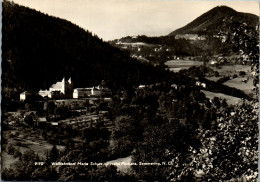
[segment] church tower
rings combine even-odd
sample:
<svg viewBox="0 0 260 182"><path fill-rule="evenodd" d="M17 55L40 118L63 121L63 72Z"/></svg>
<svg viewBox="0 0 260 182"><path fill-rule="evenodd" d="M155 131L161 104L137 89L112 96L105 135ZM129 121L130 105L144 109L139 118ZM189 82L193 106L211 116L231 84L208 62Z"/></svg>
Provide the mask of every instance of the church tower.
<svg viewBox="0 0 260 182"><path fill-rule="evenodd" d="M66 96L66 97L71 98L72 98L73 92L73 83L70 77L67 81L63 80L65 81L64 84L65 90L64 91L66 92L64 92Z"/></svg>
<svg viewBox="0 0 260 182"><path fill-rule="evenodd" d="M66 94L66 84L65 77L63 77L61 84L61 91L65 96Z"/></svg>

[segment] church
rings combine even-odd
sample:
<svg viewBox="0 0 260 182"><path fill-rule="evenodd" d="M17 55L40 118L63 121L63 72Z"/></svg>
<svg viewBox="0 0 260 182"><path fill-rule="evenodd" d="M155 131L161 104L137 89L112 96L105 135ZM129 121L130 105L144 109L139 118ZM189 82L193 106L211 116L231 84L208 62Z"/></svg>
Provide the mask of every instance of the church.
<svg viewBox="0 0 260 182"><path fill-rule="evenodd" d="M39 93L42 97L47 97L55 99L64 98L72 98L73 90L73 84L70 77L67 81L64 76L64 79L63 77L62 81L57 82L50 87L49 90L40 90Z"/></svg>

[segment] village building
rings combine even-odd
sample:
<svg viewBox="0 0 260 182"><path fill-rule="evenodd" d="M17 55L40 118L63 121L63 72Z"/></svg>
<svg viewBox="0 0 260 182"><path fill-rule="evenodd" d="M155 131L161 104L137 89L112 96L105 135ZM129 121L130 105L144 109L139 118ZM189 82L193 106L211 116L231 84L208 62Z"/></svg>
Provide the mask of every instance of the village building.
<svg viewBox="0 0 260 182"><path fill-rule="evenodd" d="M177 34L175 37L175 39L179 39L194 40L199 40L199 38L198 34Z"/></svg>
<svg viewBox="0 0 260 182"><path fill-rule="evenodd" d="M211 60L210 63L212 65L214 65L218 63L216 60Z"/></svg>
<svg viewBox="0 0 260 182"><path fill-rule="evenodd" d="M39 117L37 121L37 126L43 127L47 125L47 121L46 117Z"/></svg>
<svg viewBox="0 0 260 182"><path fill-rule="evenodd" d="M92 88L76 88L75 90L74 88L73 94L73 98L85 98L91 95L91 92Z"/></svg>
<svg viewBox="0 0 260 182"><path fill-rule="evenodd" d="M30 94L29 92L25 91L21 93L20 96L20 101L25 101L28 97Z"/></svg>
<svg viewBox="0 0 260 182"><path fill-rule="evenodd" d="M138 89L143 89L147 87L146 85L140 85L139 84Z"/></svg>
<svg viewBox="0 0 260 182"><path fill-rule="evenodd" d="M46 117L39 117L38 121L41 122L47 122L47 121Z"/></svg>
<svg viewBox="0 0 260 182"><path fill-rule="evenodd" d="M96 88L97 87L93 87L91 90L91 95L94 96L100 96L102 91L102 89L98 87Z"/></svg>
<svg viewBox="0 0 260 182"><path fill-rule="evenodd" d="M178 89L178 85L176 84L172 84L171 87L175 89L175 90Z"/></svg>
<svg viewBox="0 0 260 182"><path fill-rule="evenodd" d="M201 86L204 88L206 88L206 83L201 83Z"/></svg>
<svg viewBox="0 0 260 182"><path fill-rule="evenodd" d="M58 122L52 122L50 123L53 128L58 128L59 124Z"/></svg>
<svg viewBox="0 0 260 182"><path fill-rule="evenodd" d="M110 89L105 87L97 86L96 87L86 88L78 88L74 89L73 94L73 98L84 98L92 96L110 96L112 93Z"/></svg>
<svg viewBox="0 0 260 182"><path fill-rule="evenodd" d="M201 81L196 81L195 85L198 86L205 88L206 88L206 83L200 82Z"/></svg>
<svg viewBox="0 0 260 182"><path fill-rule="evenodd" d="M204 35L200 35L202 36L198 36L198 40L206 40L206 36Z"/></svg>
<svg viewBox="0 0 260 182"><path fill-rule="evenodd" d="M50 91L46 89L47 90L41 90L37 93L41 96L44 97L48 97L48 96L50 93Z"/></svg>

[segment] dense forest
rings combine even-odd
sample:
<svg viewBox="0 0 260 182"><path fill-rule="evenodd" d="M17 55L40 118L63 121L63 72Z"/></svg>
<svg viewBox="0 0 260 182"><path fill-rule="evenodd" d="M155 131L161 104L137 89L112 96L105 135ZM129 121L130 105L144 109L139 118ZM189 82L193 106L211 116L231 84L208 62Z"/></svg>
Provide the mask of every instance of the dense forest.
<svg viewBox="0 0 260 182"><path fill-rule="evenodd" d="M72 77L75 87L84 87L97 84L104 79L111 88L117 88L129 86L135 84L154 82L164 80L170 78L170 73L161 68L158 68L151 65L145 65L136 60L129 57L128 53L120 51L119 49L111 46L92 33L72 23L62 19L49 16L26 7L20 6L11 2L5 1L3 2L2 55L2 88L15 88L19 91L28 90L36 90L48 88L52 84L66 76L67 78Z"/></svg>

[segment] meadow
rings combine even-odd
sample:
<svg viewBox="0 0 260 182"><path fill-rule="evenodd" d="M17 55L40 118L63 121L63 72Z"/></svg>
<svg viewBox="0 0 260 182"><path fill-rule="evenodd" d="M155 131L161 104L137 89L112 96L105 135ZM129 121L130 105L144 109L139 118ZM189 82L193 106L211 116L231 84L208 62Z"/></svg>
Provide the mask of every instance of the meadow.
<svg viewBox="0 0 260 182"><path fill-rule="evenodd" d="M218 71L221 77L222 76L233 76L234 74L238 74L239 71L243 71L247 73L248 75L249 73L251 68L250 65L243 65L239 64L236 64L232 65L223 65L219 67L213 66L211 66L209 67L215 71Z"/></svg>
<svg viewBox="0 0 260 182"><path fill-rule="evenodd" d="M251 66L249 65L242 65L238 64L236 65L225 65L221 66L218 68L214 66L210 67L211 68L215 71L218 71L219 73L219 77L210 77L206 79L217 81L218 79L219 78L228 76L230 79L222 84L241 90L247 94L249 94L253 93L252 88L254 87L253 84L253 79L251 75ZM239 71L240 72L245 72L245 75L240 75ZM244 80L248 80L246 82L242 81ZM235 75L236 75L236 77L232 77Z"/></svg>
<svg viewBox="0 0 260 182"><path fill-rule="evenodd" d="M253 78L249 78L247 82L243 82L241 81L245 78L240 77L236 78L235 78L227 81L222 84L229 86L230 87L236 88L240 90L241 90L247 94L249 94L253 93L253 90L252 90L254 86L253 85Z"/></svg>
<svg viewBox="0 0 260 182"><path fill-rule="evenodd" d="M186 60L171 60L164 63L164 64L169 67L169 70L175 72L177 72L183 69L187 69L193 66L198 66L203 65L203 62L196 61Z"/></svg>
<svg viewBox="0 0 260 182"><path fill-rule="evenodd" d="M238 104L242 99L240 98L227 95L221 93L217 93L204 90L200 90L206 95L207 98L212 99L215 97L218 97L222 99L226 99L226 102L230 105Z"/></svg>

